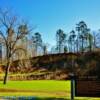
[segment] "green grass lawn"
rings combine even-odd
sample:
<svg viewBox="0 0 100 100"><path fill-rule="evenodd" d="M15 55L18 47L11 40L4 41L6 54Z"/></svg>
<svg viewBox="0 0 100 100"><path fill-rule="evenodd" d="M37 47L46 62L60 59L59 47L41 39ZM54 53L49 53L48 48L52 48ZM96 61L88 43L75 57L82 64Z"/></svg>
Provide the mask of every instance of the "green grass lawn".
<svg viewBox="0 0 100 100"><path fill-rule="evenodd" d="M69 93L70 89L70 81L62 81L48 80L35 80L33 81L7 81L9 82L5 85L1 84L4 83L0 81L0 88L7 89L11 89L26 90L41 91L52 91L50 92L54 91L52 92L61 91L68 91Z"/></svg>
<svg viewBox="0 0 100 100"><path fill-rule="evenodd" d="M32 81L7 81L9 82L5 85L1 84L4 82L0 81L0 96L34 96L39 98L41 98L36 100L61 100L61 98L68 98L63 100L70 100L70 81L64 81L48 80L34 80ZM95 99L96 98L92 99L94 98L79 98L75 97L76 100L100 100L99 98ZM56 98L58 99L53 99ZM44 99L45 98L47 99Z"/></svg>
<svg viewBox="0 0 100 100"><path fill-rule="evenodd" d="M70 88L70 81L63 81L47 80L35 80L33 81L7 81L9 82L5 85L1 84L4 83L0 81L0 91L1 89L0 94L0 96L10 96L8 95L13 96L31 96L46 97L66 97L66 95L69 96L70 92L69 94ZM16 90L18 92L16 92L12 90Z"/></svg>

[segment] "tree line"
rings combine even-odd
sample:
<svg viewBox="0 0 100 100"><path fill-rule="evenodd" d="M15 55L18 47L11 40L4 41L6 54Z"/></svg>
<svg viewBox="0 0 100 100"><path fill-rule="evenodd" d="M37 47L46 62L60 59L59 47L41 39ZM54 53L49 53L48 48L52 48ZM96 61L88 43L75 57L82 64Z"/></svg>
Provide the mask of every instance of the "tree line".
<svg viewBox="0 0 100 100"><path fill-rule="evenodd" d="M95 50L95 48L99 48L100 46L100 32L91 32L90 28L88 28L87 24L83 21L81 21L77 24L76 25L75 30L73 30L66 34L62 29L58 29L55 35L56 39L56 45L50 49L52 50L50 51L48 51L48 44L46 43L44 43L41 33L37 32L32 35L30 38L30 34L32 34L34 29L34 27L29 25L27 22L22 20L16 16L9 12L11 11L8 10L0 9L0 44L5 52L3 52L5 55L4 60L4 64L6 65L5 69L4 84L6 84L10 66L13 60L17 58L21 60L22 59L30 58L31 57L41 55L45 55L49 53L62 53L71 52L75 53L79 52L83 53L89 51Z"/></svg>
<svg viewBox="0 0 100 100"><path fill-rule="evenodd" d="M56 33L55 34L55 39L56 43L55 46L51 47L51 50L48 50L48 43L44 43L43 40L41 33L38 32L34 33L34 35L28 40L31 41L31 45L30 43L31 47L32 47L35 49L33 50L32 48L32 52L36 54L32 55L33 56L38 56L39 54L41 55L58 53L64 53L71 52L76 53L80 52L82 53L86 52L90 51L89 52L97 50L99 47L100 49L100 32L99 30L94 32L92 31L91 30L84 21L81 21L77 24L76 25L75 29L70 31L69 33L65 33L62 29L58 29ZM41 54L39 53L41 52Z"/></svg>

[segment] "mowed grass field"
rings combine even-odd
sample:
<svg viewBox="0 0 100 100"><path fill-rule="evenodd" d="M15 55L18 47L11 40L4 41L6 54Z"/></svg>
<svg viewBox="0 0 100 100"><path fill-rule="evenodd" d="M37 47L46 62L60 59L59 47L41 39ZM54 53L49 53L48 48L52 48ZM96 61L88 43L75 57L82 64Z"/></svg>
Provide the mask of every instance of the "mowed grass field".
<svg viewBox="0 0 100 100"><path fill-rule="evenodd" d="M70 81L64 81L48 80L34 80L30 81L7 81L9 82L5 85L4 86L2 81L0 81L0 96L33 96L41 99L38 100L61 100L62 97L63 99L64 100L70 100ZM79 97L75 97L76 100L100 100L99 98L90 98L86 97L84 98L80 97L79 99ZM50 98L48 99L43 99L45 98Z"/></svg>

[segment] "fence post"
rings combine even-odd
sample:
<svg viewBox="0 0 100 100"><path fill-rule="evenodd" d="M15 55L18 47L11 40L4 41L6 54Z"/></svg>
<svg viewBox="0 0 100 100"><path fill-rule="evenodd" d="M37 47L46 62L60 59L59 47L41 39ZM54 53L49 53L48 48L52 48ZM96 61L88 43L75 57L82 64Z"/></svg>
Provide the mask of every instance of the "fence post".
<svg viewBox="0 0 100 100"><path fill-rule="evenodd" d="M72 73L70 73L71 85L71 100L74 100L74 96L75 92L74 89L75 91L74 87L75 89L74 84L74 74Z"/></svg>

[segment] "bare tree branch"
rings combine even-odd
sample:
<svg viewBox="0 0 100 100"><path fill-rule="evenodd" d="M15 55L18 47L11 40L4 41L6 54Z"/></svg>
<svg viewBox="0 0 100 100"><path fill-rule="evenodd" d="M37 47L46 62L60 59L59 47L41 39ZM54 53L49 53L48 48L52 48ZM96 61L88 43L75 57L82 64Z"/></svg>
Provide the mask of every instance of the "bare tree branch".
<svg viewBox="0 0 100 100"><path fill-rule="evenodd" d="M0 30L0 34L3 39L4 40L6 45L8 45L6 38L2 32Z"/></svg>
<svg viewBox="0 0 100 100"><path fill-rule="evenodd" d="M14 49L11 55L12 57L14 53L15 55L15 51L16 52L21 50L22 52L23 50L26 55L26 50L23 48L18 48Z"/></svg>

